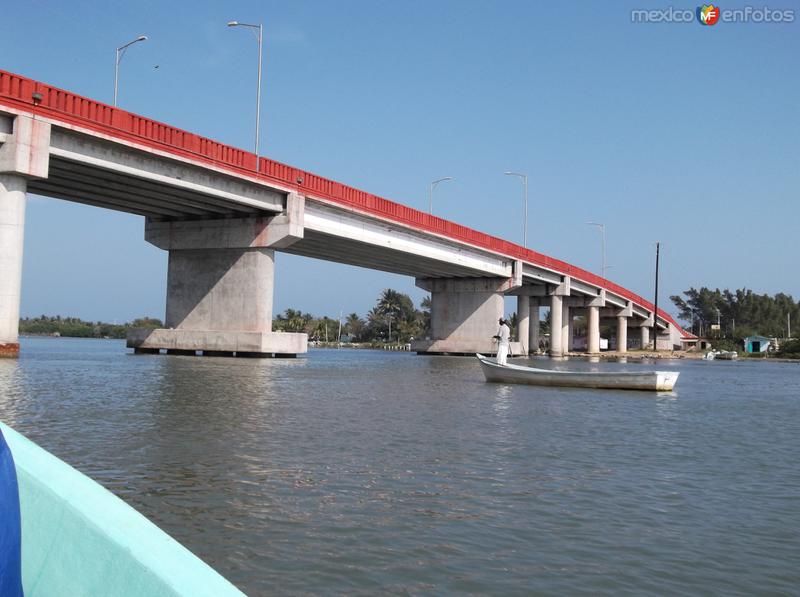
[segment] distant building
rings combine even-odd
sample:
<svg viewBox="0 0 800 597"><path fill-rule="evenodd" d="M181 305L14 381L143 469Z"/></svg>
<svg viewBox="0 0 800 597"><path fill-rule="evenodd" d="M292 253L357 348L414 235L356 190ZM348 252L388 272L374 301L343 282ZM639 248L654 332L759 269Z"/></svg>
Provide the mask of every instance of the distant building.
<svg viewBox="0 0 800 597"><path fill-rule="evenodd" d="M744 342L745 353L764 353L768 351L772 340L771 338L764 337L757 335L745 337Z"/></svg>
<svg viewBox="0 0 800 597"><path fill-rule="evenodd" d="M708 338L692 336L685 336L681 338L682 350L689 351L704 351L710 349L712 346L712 340Z"/></svg>

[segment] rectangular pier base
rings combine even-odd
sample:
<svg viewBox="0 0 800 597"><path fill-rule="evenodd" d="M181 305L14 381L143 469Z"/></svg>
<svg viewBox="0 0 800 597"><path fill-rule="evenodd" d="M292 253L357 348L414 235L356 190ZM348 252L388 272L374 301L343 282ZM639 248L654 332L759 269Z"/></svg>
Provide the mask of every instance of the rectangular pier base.
<svg viewBox="0 0 800 597"><path fill-rule="evenodd" d="M136 354L154 354L166 349L167 354L177 354L194 355L200 352L205 356L274 357L293 357L307 352L307 335L296 333L235 331L206 331L171 329L139 329L129 330L127 337L127 348L133 348Z"/></svg>

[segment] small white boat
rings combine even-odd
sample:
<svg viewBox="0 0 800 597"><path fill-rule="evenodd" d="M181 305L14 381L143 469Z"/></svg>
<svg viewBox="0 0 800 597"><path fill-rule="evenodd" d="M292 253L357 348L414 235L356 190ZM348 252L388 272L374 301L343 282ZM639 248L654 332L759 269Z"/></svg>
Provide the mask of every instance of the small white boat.
<svg viewBox="0 0 800 597"><path fill-rule="evenodd" d="M509 364L502 366L492 359L476 354L487 382L509 383L550 386L657 391L672 391L679 376L679 372L667 371L621 372L558 371L533 368Z"/></svg>
<svg viewBox="0 0 800 597"><path fill-rule="evenodd" d="M738 353L735 351L726 351L712 350L704 356L704 360L734 360L738 359Z"/></svg>

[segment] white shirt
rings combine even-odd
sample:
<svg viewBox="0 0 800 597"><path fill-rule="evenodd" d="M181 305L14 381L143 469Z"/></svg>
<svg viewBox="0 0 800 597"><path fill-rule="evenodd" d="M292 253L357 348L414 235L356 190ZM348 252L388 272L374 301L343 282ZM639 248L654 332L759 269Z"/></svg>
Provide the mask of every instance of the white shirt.
<svg viewBox="0 0 800 597"><path fill-rule="evenodd" d="M509 344L510 336L510 328L505 324L501 324L496 335L499 336L498 344Z"/></svg>

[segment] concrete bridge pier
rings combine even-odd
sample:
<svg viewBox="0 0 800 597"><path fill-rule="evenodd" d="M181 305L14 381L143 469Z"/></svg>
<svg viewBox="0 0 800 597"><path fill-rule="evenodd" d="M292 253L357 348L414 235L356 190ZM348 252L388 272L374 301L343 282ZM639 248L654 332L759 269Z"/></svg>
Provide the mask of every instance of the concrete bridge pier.
<svg viewBox="0 0 800 597"><path fill-rule="evenodd" d="M572 351L574 340L574 322L573 320L574 314L571 309L569 298L565 298L562 303L562 318L561 341L561 350L562 354L566 354Z"/></svg>
<svg viewBox="0 0 800 597"><path fill-rule="evenodd" d="M557 357L563 356L568 349L568 320L570 316L568 304L570 293L570 278L565 276L561 283L550 290L550 355Z"/></svg>
<svg viewBox="0 0 800 597"><path fill-rule="evenodd" d="M530 303L530 297L527 295L519 295L517 298L517 335L520 346L521 355L527 355L530 351L530 318L531 314Z"/></svg>
<svg viewBox="0 0 800 597"><path fill-rule="evenodd" d="M599 307L595 306L588 306L587 331L587 352L590 354L598 354L600 351L600 340L599 317Z"/></svg>
<svg viewBox="0 0 800 597"><path fill-rule="evenodd" d="M540 299L538 298L531 297L529 311L530 309L529 332L529 353L536 353L539 351L540 335Z"/></svg>
<svg viewBox="0 0 800 597"><path fill-rule="evenodd" d="M492 338L498 328L498 319L504 315L504 292L510 288L514 281L504 278L446 278L432 279L416 279L417 286L431 293L431 339L413 341L410 349L420 354L472 355L476 353L493 354L497 353L497 345ZM520 354L521 350L519 342L511 342L511 354Z"/></svg>
<svg viewBox="0 0 800 597"><path fill-rule="evenodd" d="M628 330L627 317L621 315L617 317L617 337L616 341L617 347L617 352L627 352L627 332Z"/></svg>
<svg viewBox="0 0 800 597"><path fill-rule="evenodd" d="M0 357L16 357L19 353L18 333L19 323L21 283L26 197L26 180L20 176L0 174Z"/></svg>
<svg viewBox="0 0 800 597"><path fill-rule="evenodd" d="M598 297L591 297L584 300L587 308L587 352L590 354L600 354L600 310L606 306L606 298L604 290L600 290Z"/></svg>
<svg viewBox="0 0 800 597"><path fill-rule="evenodd" d="M650 342L650 328L644 325L640 327L641 341L641 348L644 350L649 348Z"/></svg>
<svg viewBox="0 0 800 597"><path fill-rule="evenodd" d="M288 246L303 236L302 218L303 214L302 198L290 195L287 201L287 211L280 216L188 221L146 221L145 237L147 241L169 252L165 329L136 329L128 333L127 345L140 353L151 353L163 349L172 354L194 354L201 350L204 355L257 356L293 356L307 351L307 334L271 332L274 278L274 249Z"/></svg>
<svg viewBox="0 0 800 597"><path fill-rule="evenodd" d="M550 298L550 356L563 356L562 344L562 326L563 304L563 297L554 293Z"/></svg>
<svg viewBox="0 0 800 597"><path fill-rule="evenodd" d="M49 169L50 125L26 116L0 116L0 357L18 357L20 344L18 340L26 199L28 179L47 178Z"/></svg>

